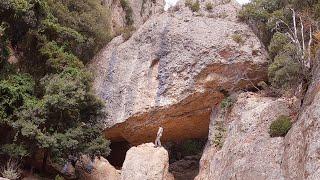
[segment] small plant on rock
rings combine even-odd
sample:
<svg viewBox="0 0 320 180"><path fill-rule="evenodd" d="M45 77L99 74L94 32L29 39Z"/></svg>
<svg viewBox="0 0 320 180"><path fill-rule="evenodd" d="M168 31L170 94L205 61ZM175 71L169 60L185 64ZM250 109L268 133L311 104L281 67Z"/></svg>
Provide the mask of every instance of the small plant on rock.
<svg viewBox="0 0 320 180"><path fill-rule="evenodd" d="M269 133L271 137L284 137L291 128L292 126L291 118L287 116L281 115L283 116L279 116L275 121L271 123L269 130Z"/></svg>
<svg viewBox="0 0 320 180"><path fill-rule="evenodd" d="M214 146L220 149L223 147L224 142L224 138L226 131L226 130L223 125L223 123L219 124L218 123L215 127L215 130L216 132L214 136L213 142Z"/></svg>
<svg viewBox="0 0 320 180"><path fill-rule="evenodd" d="M205 6L206 6L206 10L211 11L213 8L213 4L211 2L207 2Z"/></svg>
<svg viewBox="0 0 320 180"><path fill-rule="evenodd" d="M220 105L221 108L225 110L230 108L233 104L234 102L231 97L227 97L223 99Z"/></svg>
<svg viewBox="0 0 320 180"><path fill-rule="evenodd" d="M244 45L245 41L243 38L240 34L234 34L231 36L233 40L237 43L242 45L243 43Z"/></svg>
<svg viewBox="0 0 320 180"><path fill-rule="evenodd" d="M192 10L194 12L198 12L200 9L200 4L199 0L197 0L194 2L191 0L186 0L185 2L185 6L189 7L191 11Z"/></svg>

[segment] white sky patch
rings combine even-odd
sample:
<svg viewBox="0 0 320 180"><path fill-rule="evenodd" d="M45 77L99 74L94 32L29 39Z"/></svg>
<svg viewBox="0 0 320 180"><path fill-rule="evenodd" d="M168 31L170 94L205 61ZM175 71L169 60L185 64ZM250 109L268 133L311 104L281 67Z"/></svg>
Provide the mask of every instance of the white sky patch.
<svg viewBox="0 0 320 180"><path fill-rule="evenodd" d="M164 8L166 10L171 7L175 5L179 0L166 0L166 4ZM241 4L245 4L251 1L249 0L235 0L237 1Z"/></svg>

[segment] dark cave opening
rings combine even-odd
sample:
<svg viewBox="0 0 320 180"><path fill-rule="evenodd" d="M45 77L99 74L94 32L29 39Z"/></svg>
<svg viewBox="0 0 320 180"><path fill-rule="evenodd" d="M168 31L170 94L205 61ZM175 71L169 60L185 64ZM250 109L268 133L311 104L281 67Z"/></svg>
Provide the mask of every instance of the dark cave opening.
<svg viewBox="0 0 320 180"><path fill-rule="evenodd" d="M122 166L124 162L126 154L126 152L130 149L131 145L126 141L121 141L123 142L111 142L110 149L111 147L111 152L107 158L107 159L111 165L112 165L117 169L121 169Z"/></svg>
<svg viewBox="0 0 320 180"><path fill-rule="evenodd" d="M175 178L175 180L192 180L198 175L199 171L199 162L201 158L203 150L207 141L206 139L189 139L187 140L175 142L169 142L165 143L164 147L168 150L169 156L169 172L173 174Z"/></svg>

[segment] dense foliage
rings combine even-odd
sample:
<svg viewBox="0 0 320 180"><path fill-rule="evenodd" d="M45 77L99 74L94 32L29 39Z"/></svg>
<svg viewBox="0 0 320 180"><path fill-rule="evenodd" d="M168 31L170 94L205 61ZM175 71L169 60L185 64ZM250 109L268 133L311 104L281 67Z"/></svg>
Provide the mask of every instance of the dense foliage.
<svg viewBox="0 0 320 180"><path fill-rule="evenodd" d="M284 89L296 87L307 82L309 77L309 72L310 68L308 63L314 54L310 53L316 51L318 42L313 40L313 36L319 28L318 23L320 16L319 12L320 4L320 0L290 0L286 1L280 0L254 0L246 5L245 5L239 14L239 18L255 27L256 33L269 51L270 57L269 78L272 85L277 88L284 88ZM308 43L312 41L312 45Z"/></svg>
<svg viewBox="0 0 320 180"><path fill-rule="evenodd" d="M82 154L95 155L93 154L106 155L110 152L109 142L102 137L103 125L100 121L103 116L103 103L93 94L91 89L92 75L85 69L85 65L102 46L110 40L110 28L108 16L108 9L102 6L100 0L0 0L0 115L0 130L7 132L0 138L1 156L22 159L27 156L32 157L40 151L44 153L44 165L50 160L57 162L63 162L69 155L78 156ZM20 53L16 55L19 59L18 63L14 64L8 61L10 50Z"/></svg>

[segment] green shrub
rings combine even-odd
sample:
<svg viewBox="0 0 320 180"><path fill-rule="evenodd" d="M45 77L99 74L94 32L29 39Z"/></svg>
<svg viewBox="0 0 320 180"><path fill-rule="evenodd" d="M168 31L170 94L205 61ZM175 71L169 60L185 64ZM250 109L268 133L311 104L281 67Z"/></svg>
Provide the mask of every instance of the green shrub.
<svg viewBox="0 0 320 180"><path fill-rule="evenodd" d="M229 109L234 103L234 102L231 97L227 97L223 99L220 105L221 108L227 110L225 109Z"/></svg>
<svg viewBox="0 0 320 180"><path fill-rule="evenodd" d="M200 5L199 0L195 0L197 1L193 3L191 7L191 10L194 12L198 12L200 9Z"/></svg>
<svg viewBox="0 0 320 180"><path fill-rule="evenodd" d="M200 9L200 4L199 0L197 0L194 2L191 0L186 0L185 2L185 6L189 7L191 11L196 12L198 12Z"/></svg>
<svg viewBox="0 0 320 180"><path fill-rule="evenodd" d="M193 2L192 0L185 0L185 6L190 8L192 6Z"/></svg>
<svg viewBox="0 0 320 180"><path fill-rule="evenodd" d="M273 36L271 40L270 44L268 48L270 57L272 60L276 56L283 51L285 46L290 43L290 40L288 36L283 33L277 32L273 35Z"/></svg>
<svg viewBox="0 0 320 180"><path fill-rule="evenodd" d="M210 11L213 9L213 4L211 2L207 2L205 5L207 10Z"/></svg>
<svg viewBox="0 0 320 180"><path fill-rule="evenodd" d="M124 40L128 40L133 34L135 30L136 30L134 26L128 26L126 27L125 27L122 33L123 33L123 36Z"/></svg>
<svg viewBox="0 0 320 180"><path fill-rule="evenodd" d="M45 0L48 4L47 8L49 12L53 14L55 18L49 21L53 22L56 17L56 23L60 24L60 26L64 26L80 34L85 40L78 42L71 42L70 38L65 37L61 38L61 44L67 45L67 49L72 50L81 60L85 60L86 62L92 58L107 42L111 40L111 21L109 9L102 5L100 0ZM61 36L61 32L56 35ZM52 31L49 28L48 31Z"/></svg>
<svg viewBox="0 0 320 180"><path fill-rule="evenodd" d="M234 34L231 36L233 40L234 41L239 44L241 45L245 43L245 41L242 36L241 34Z"/></svg>
<svg viewBox="0 0 320 180"><path fill-rule="evenodd" d="M287 55L278 55L274 60L274 61L268 68L268 73L269 79L272 85L273 86L279 88L290 88L295 86L299 84L304 77L302 70L301 63L297 62L291 57Z"/></svg>
<svg viewBox="0 0 320 180"><path fill-rule="evenodd" d="M56 175L55 178L55 180L64 180L64 178L62 176L58 175Z"/></svg>
<svg viewBox="0 0 320 180"><path fill-rule="evenodd" d="M126 25L128 26L132 26L134 22L133 17L133 11L128 1L126 0L120 0L120 3L122 8L125 12Z"/></svg>
<svg viewBox="0 0 320 180"><path fill-rule="evenodd" d="M272 122L269 129L269 133L271 137L284 137L291 128L292 126L291 118L287 116L281 115L283 116L279 116L276 120Z"/></svg>
<svg viewBox="0 0 320 180"><path fill-rule="evenodd" d="M25 160L25 156L33 157L42 148L44 155L42 161L44 167L49 159L54 162L67 160L68 155L79 156L84 153L92 156L99 151L101 155L106 155L110 152L109 141L102 137L103 124L100 119L104 116L103 110L104 104L92 91L92 83L93 79L90 73L86 70L84 65L89 61L100 48L110 40L110 25L111 19L108 15L109 10L101 4L101 0L6 0L0 2L0 40L1 52L5 55L0 61L0 127L6 129L6 133L0 137L0 159L11 157ZM18 69L12 65L12 71L4 70L8 55L8 43L17 48L22 55L19 60ZM4 76L3 72L8 72Z"/></svg>

